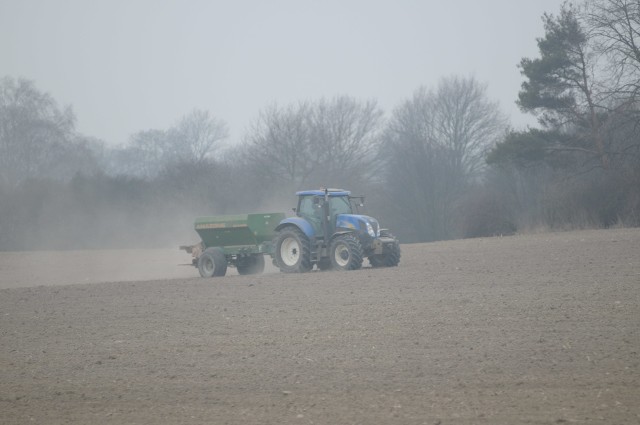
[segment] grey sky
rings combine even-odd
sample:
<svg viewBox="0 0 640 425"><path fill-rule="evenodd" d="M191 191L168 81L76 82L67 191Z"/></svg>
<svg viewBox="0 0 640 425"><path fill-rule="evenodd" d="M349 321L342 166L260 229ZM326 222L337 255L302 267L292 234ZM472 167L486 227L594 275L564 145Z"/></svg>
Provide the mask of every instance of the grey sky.
<svg viewBox="0 0 640 425"><path fill-rule="evenodd" d="M96 0L0 0L0 76L25 77L35 81L39 89L50 93L61 105L73 105L79 131L112 144L125 143L131 133L152 128L165 129L194 108L206 109L229 124L232 142L240 140L246 128L266 105L345 94L364 99L375 98L387 113L422 85L434 86L440 78L451 74L472 75L489 85L489 95L499 102L516 127L536 122L520 113L514 103L522 80L516 65L523 56L537 56L536 37L543 36L542 12L557 13L562 0L469 0L447 1L389 0L263 0L226 1Z"/></svg>

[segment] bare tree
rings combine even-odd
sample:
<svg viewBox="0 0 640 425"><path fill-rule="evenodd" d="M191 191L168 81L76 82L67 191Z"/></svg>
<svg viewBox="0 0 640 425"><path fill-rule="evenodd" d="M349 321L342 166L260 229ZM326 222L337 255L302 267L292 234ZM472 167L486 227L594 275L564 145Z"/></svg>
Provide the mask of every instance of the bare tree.
<svg viewBox="0 0 640 425"><path fill-rule="evenodd" d="M468 179L478 177L485 165L485 157L488 149L502 133L506 126L506 120L500 111L498 103L488 100L486 93L487 86L478 82L473 78L462 78L454 76L441 81L435 93L433 117L436 127L435 142L444 148L448 153L448 167Z"/></svg>
<svg viewBox="0 0 640 425"><path fill-rule="evenodd" d="M176 126L168 130L167 134L168 142L168 146L176 160L189 163L200 164L211 158L213 153L219 146L221 141L228 137L228 130L225 122L213 116L207 111L200 110L196 109L179 120Z"/></svg>
<svg viewBox="0 0 640 425"><path fill-rule="evenodd" d="M506 121L500 112L497 104L488 100L486 96L486 87L472 78L451 77L441 81L436 90L429 90L423 87L416 90L412 98L399 106L394 112L385 134L383 154L386 164L387 179L396 212L393 216L402 217L413 224L411 237L417 240L433 240L450 238L456 235L455 222L455 207L470 183L478 178L483 167L485 151L495 142L506 126Z"/></svg>
<svg viewBox="0 0 640 425"><path fill-rule="evenodd" d="M135 133L129 139L129 143L125 146L114 148L108 150L108 159L105 167L108 173L112 175L125 175L150 179L156 178L162 170L173 158L173 152L168 143L167 131L154 129Z"/></svg>
<svg viewBox="0 0 640 425"><path fill-rule="evenodd" d="M311 107L308 103L302 102L297 104L284 107L273 105L262 111L245 139L246 153L250 159L254 172L266 178L271 179L279 185L284 184L292 189L305 186L318 162L311 144L309 123Z"/></svg>
<svg viewBox="0 0 640 425"><path fill-rule="evenodd" d="M640 93L640 0L588 0L586 14L586 21L592 35L595 39L596 47L603 53L609 57L608 68L609 80L614 83L612 88L618 99L635 100Z"/></svg>
<svg viewBox="0 0 640 425"><path fill-rule="evenodd" d="M637 135L640 128L640 0L588 0L586 11L586 21L599 53L607 58L607 78L604 90L609 96L608 113L609 117L603 129L604 137L610 141L608 148L612 157L619 162L638 162L637 153L640 147ZM634 128L636 134L630 137L619 138L619 127L628 127L627 122Z"/></svg>
<svg viewBox="0 0 640 425"><path fill-rule="evenodd" d="M75 118L70 107L60 108L51 96L38 90L33 82L23 79L16 80L6 77L0 81L0 184L14 187L29 178L42 178L67 179L80 171L91 171L96 164L91 145L96 141L77 135L74 128Z"/></svg>
<svg viewBox="0 0 640 425"><path fill-rule="evenodd" d="M167 130L152 129L138 132L133 134L125 146L110 149L108 153L107 170L111 175L125 175L151 179L155 178L170 164L199 165L212 162L214 153L220 146L220 142L228 136L228 130L225 122L212 116L208 111L195 110L180 119L175 125Z"/></svg>
<svg viewBox="0 0 640 425"><path fill-rule="evenodd" d="M347 186L366 179L372 173L382 113L373 101L361 102L346 96L341 96L328 101L324 99L314 102L303 102L285 107L272 106L262 111L246 139L246 152L251 158L254 171L281 184L286 184L291 191L298 188L322 185L334 185Z"/></svg>
<svg viewBox="0 0 640 425"><path fill-rule="evenodd" d="M382 112L373 100L361 102L347 96L339 96L329 101L322 99L314 106L311 121L311 142L315 153L318 157L319 166L316 170L315 178L327 185L344 185L346 181L357 185L370 178L376 170L374 164L379 143Z"/></svg>

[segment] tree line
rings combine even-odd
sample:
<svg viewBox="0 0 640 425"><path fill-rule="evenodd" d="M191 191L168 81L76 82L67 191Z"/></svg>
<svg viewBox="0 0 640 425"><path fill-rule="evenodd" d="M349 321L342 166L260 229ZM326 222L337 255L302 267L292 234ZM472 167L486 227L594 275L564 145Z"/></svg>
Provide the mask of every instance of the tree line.
<svg viewBox="0 0 640 425"><path fill-rule="evenodd" d="M545 33L538 41L538 57L521 59L519 68L524 80L517 101L521 109L538 117L539 126L514 130L496 103L487 97L487 85L471 77L448 76L433 85L420 87L391 111L383 111L373 99L357 99L347 95L268 106L259 111L240 141L229 144L227 123L204 110L193 110L164 129L149 129L132 134L125 145L115 147L76 132L73 110L61 106L31 81L6 77L0 80L0 250L167 246L193 238L191 222L198 215L290 210L294 191L325 186L342 187L367 196L368 211L406 242L495 235L529 231L640 224L640 0L589 0L576 5L565 3L557 13L542 16Z"/></svg>

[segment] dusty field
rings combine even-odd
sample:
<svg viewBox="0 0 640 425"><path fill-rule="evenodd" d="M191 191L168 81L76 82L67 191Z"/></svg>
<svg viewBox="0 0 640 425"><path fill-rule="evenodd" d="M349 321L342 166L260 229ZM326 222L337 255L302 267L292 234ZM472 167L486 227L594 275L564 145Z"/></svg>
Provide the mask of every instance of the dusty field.
<svg viewBox="0 0 640 425"><path fill-rule="evenodd" d="M0 424L178 424L560 424L565 423L640 424L640 228L470 240L403 246L403 259L399 268L340 273L334 272L287 275L272 273L250 277L233 275L218 279L200 279L195 269L176 265L190 260L178 251L110 251L0 254Z"/></svg>

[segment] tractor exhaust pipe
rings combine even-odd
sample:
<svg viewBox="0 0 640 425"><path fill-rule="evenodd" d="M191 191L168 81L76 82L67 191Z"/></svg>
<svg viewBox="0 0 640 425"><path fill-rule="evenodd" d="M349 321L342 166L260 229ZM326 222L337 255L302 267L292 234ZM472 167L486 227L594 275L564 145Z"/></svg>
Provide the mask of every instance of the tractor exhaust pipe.
<svg viewBox="0 0 640 425"><path fill-rule="evenodd" d="M330 217L329 196L329 192L328 188L325 188L323 211L323 218L324 240L324 246L328 253L329 246L330 232Z"/></svg>

